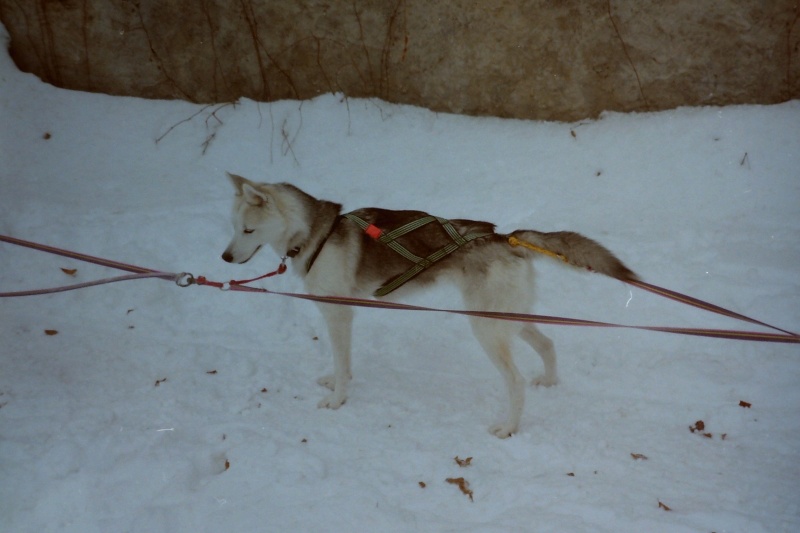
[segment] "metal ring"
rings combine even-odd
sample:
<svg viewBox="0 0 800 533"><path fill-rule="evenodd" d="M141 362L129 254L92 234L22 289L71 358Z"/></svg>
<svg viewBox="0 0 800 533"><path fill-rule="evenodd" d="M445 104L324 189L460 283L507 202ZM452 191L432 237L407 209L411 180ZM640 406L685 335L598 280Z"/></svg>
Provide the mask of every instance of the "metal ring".
<svg viewBox="0 0 800 533"><path fill-rule="evenodd" d="M196 281L194 277L191 273L183 272L176 277L175 282L179 287L187 287L191 285L195 284Z"/></svg>

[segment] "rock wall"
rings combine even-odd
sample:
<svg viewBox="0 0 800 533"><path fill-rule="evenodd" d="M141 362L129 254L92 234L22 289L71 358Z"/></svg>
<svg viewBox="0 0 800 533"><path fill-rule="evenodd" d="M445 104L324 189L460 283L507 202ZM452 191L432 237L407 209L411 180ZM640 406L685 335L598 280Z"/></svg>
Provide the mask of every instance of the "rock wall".
<svg viewBox="0 0 800 533"><path fill-rule="evenodd" d="M639 111L694 105L779 102L800 97L800 3L796 0L559 0L451 0L443 3L418 0L106 0L0 0L0 19L11 35L11 54L19 67L59 87L153 98L178 98L198 102L223 102L245 97L263 101L310 98L324 92L341 92L349 96L376 97L442 111L480 115L570 121L598 115L602 110Z"/></svg>

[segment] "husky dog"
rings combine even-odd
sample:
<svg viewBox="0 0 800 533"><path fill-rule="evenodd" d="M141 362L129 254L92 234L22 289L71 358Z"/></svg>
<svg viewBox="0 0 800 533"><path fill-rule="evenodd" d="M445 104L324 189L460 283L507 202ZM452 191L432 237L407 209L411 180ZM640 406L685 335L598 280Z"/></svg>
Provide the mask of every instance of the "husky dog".
<svg viewBox="0 0 800 533"><path fill-rule="evenodd" d="M445 220L417 211L364 208L342 215L340 204L315 198L290 184L255 183L237 175L227 174L235 189L233 212L234 236L221 258L227 262L241 264L251 259L263 245L270 245L278 255L291 258L293 269L304 281L306 291L311 294L355 297L382 296L397 289L397 295L444 278L452 281L460 288L467 310L528 313L533 303L533 277L532 258L541 252L624 281L636 280L636 275L603 246L577 233L518 230L506 235L495 233L493 223L468 220ZM472 332L504 379L509 399L509 413L506 420L491 427L490 432L503 439L517 432L524 404L525 383L513 360L510 346L513 336L518 335L538 353L544 364L544 373L532 381L534 385L551 386L557 383L556 356L552 341L532 324L470 316ZM320 303L319 308L326 322L333 351L334 373L317 381L332 391L317 405L337 410L346 400L348 384L351 378L351 343L353 311L349 306ZM526 246L513 246L509 240Z"/></svg>

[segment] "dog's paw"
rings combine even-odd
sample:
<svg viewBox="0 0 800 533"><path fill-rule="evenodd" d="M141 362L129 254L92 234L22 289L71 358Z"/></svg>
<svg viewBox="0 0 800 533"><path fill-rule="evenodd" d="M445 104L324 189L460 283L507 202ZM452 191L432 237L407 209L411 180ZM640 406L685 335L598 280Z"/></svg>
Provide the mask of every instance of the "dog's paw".
<svg viewBox="0 0 800 533"><path fill-rule="evenodd" d="M334 375L330 375L322 376L317 381L318 384L327 388L333 391L334 390L335 380Z"/></svg>
<svg viewBox="0 0 800 533"><path fill-rule="evenodd" d="M558 377L549 377L543 374L536 377L532 380L531 385L536 386L549 387L558 384Z"/></svg>
<svg viewBox="0 0 800 533"><path fill-rule="evenodd" d="M346 400L346 396L338 394L334 392L323 399L318 403L318 408L322 408L337 409L343 405Z"/></svg>
<svg viewBox="0 0 800 533"><path fill-rule="evenodd" d="M499 438L504 439L509 437L513 435L518 429L516 425L513 425L508 422L498 424L494 425L489 428L489 432Z"/></svg>
<svg viewBox="0 0 800 533"><path fill-rule="evenodd" d="M318 384L327 388L332 391L335 390L335 377L332 373L319 378L317 381ZM352 375L348 375L348 381L352 380Z"/></svg>

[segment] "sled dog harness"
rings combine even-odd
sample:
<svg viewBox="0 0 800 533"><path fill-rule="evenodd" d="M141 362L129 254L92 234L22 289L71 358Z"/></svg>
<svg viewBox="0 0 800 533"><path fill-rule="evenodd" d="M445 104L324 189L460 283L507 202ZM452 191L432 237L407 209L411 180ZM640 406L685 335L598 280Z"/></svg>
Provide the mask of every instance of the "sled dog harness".
<svg viewBox="0 0 800 533"><path fill-rule="evenodd" d="M314 264L322 249L335 230L343 215L339 215L335 219L328 232L320 242L306 263L306 274L310 271ZM299 253L300 249L299 248L295 248L286 253L286 255L293 258Z"/></svg>
<svg viewBox="0 0 800 533"><path fill-rule="evenodd" d="M462 236L449 220L429 215L406 224L390 231L386 231L374 225L351 213L341 215L358 225L368 236L377 241L384 244L414 264L411 268L376 290L373 295L378 297L387 295L398 288L423 271L469 242L478 238L489 236L494 234L489 232L474 232ZM395 240L400 237L437 220L453 241L424 258L417 256Z"/></svg>

